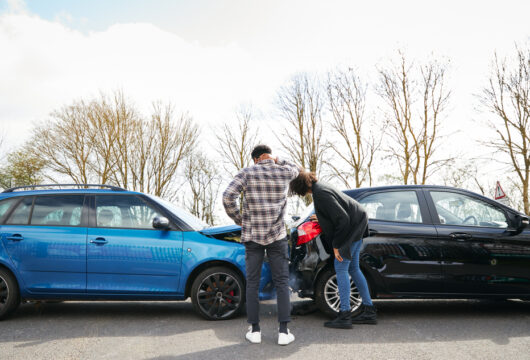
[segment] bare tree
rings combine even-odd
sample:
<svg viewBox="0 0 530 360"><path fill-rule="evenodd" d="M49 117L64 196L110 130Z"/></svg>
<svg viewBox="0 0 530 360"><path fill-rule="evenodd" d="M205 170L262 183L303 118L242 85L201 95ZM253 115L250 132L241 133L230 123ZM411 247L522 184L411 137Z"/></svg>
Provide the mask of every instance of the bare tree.
<svg viewBox="0 0 530 360"><path fill-rule="evenodd" d="M192 154L196 147L198 136L198 128L191 118L188 114L181 114L174 123L173 118L173 109L171 105L163 106L159 103L155 103L151 121L149 125L151 129L150 135L154 140L153 147L151 151L149 177L152 181L149 188L149 192L159 196L174 197L174 193L169 193L171 181L176 175L180 163Z"/></svg>
<svg viewBox="0 0 530 360"><path fill-rule="evenodd" d="M281 145L300 166L319 175L324 161L324 155L329 147L324 136L324 129L323 112L325 102L321 84L316 77L303 73L292 77L289 83L279 90L277 100L277 105L284 123L284 130L276 136ZM307 205L313 200L308 195L305 199Z"/></svg>
<svg viewBox="0 0 530 360"><path fill-rule="evenodd" d="M517 181L521 194L524 212L530 214L529 192L530 174L530 48L522 49L516 46L516 54L513 60L509 62L505 59L499 59L495 53L492 69L487 86L483 89L480 99L483 108L494 116L490 123L491 128L495 131L496 138L492 141L484 142L485 145L490 147L497 153L506 155L506 161L496 156L497 161L508 165L509 170L514 172L517 176Z"/></svg>
<svg viewBox="0 0 530 360"><path fill-rule="evenodd" d="M150 120L146 120L136 109L133 103L124 96L122 92L116 92L110 97L103 94L98 98L88 101L79 100L52 113L52 119L34 129L31 141L34 155L45 162L49 178L53 180L57 176L70 178L74 183L108 183L173 199L175 190L172 182L176 179L181 162L195 149L198 136L198 128L187 114L175 115L171 104L154 103Z"/></svg>
<svg viewBox="0 0 530 360"><path fill-rule="evenodd" d="M56 175L67 177L76 183L81 183L101 182L92 171L91 156L95 150L91 133L90 124L88 120L88 114L91 110L91 105L80 100L71 105L65 106L59 110L54 111L51 115L51 120L34 128L32 138L30 142L33 146L34 155L46 163L46 167L49 171L47 177L53 180Z"/></svg>
<svg viewBox="0 0 530 360"><path fill-rule="evenodd" d="M444 185L459 188L463 188L471 190L475 190L485 196L491 196L491 191L487 190L494 188L494 183L488 182L484 174L481 170L484 164L480 163L478 159L472 159L458 162L452 161L444 167L444 169L441 175L441 179Z"/></svg>
<svg viewBox="0 0 530 360"><path fill-rule="evenodd" d="M258 128L253 128L253 124L254 110L250 105L246 106L243 105L234 113L237 120L237 128L228 123L223 124L220 131L216 136L225 165L225 170L230 174L234 175L242 169L252 164L251 153L253 146L259 142L258 137Z"/></svg>
<svg viewBox="0 0 530 360"><path fill-rule="evenodd" d="M183 201L190 212L210 225L214 225L216 217L215 216L216 205L220 190L221 178L214 163L203 154L199 152L195 152L188 158L186 162L184 175L191 191L191 195Z"/></svg>
<svg viewBox="0 0 530 360"><path fill-rule="evenodd" d="M327 91L329 103L333 118L331 125L342 141L343 147L335 143L330 145L336 155L346 163L346 169L334 162L327 162L335 175L349 188L353 185L358 188L367 181L372 186L372 165L375 154L382 140L382 130L377 137L368 127L365 114L366 106L366 86L351 68L346 70L338 69L328 74ZM352 176L355 183L350 183Z"/></svg>
<svg viewBox="0 0 530 360"><path fill-rule="evenodd" d="M399 50L399 62L379 69L380 82L377 91L386 104L388 109L387 116L389 129L388 134L391 140L388 150L391 157L397 161L402 178L404 184L425 184L428 178L451 160L451 158L436 158L436 151L439 147L441 118L446 111L451 92L446 88L446 79L447 63L432 61L420 66L408 62L404 53Z"/></svg>

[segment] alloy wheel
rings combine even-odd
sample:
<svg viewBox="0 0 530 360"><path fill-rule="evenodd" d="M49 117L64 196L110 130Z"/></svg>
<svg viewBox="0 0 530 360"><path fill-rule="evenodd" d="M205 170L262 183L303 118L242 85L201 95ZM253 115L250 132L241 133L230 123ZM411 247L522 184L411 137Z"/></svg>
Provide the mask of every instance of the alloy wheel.
<svg viewBox="0 0 530 360"><path fill-rule="evenodd" d="M338 287L336 275L335 274L329 278L324 287L324 297L327 305L335 312L339 312L340 308L340 300ZM358 309L362 302L360 295L357 288L352 280L350 278L350 285L351 289L350 296L350 304L352 312Z"/></svg>
<svg viewBox="0 0 530 360"><path fill-rule="evenodd" d="M216 319L226 318L233 314L239 308L241 301L241 288L239 282L231 275L224 273L215 273L210 275L209 275L202 280L197 292L197 302L203 312Z"/></svg>

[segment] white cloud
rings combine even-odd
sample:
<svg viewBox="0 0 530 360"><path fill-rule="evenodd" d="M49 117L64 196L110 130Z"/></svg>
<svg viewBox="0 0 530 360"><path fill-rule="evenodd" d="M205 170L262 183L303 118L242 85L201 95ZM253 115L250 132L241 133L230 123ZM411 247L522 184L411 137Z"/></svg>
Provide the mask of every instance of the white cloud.
<svg viewBox="0 0 530 360"><path fill-rule="evenodd" d="M9 13L0 16L0 123L8 134L8 143L14 144L22 140L34 121L45 119L50 111L77 98L96 95L100 90L109 91L121 88L144 109L148 109L150 102L157 99L170 100L182 111L188 110L201 124L214 124L229 117L237 104L243 101L269 99L268 90L275 87L282 79L282 73L263 72L259 61L253 61L246 52L234 45L219 47L205 47L185 41L176 35L146 23L116 24L101 32L80 33L58 22L51 22L26 13Z"/></svg>
<svg viewBox="0 0 530 360"><path fill-rule="evenodd" d="M502 55L512 51L514 42L527 40L530 33L527 17L530 7L527 1L508 0L500 6L496 1L390 1L366 2L342 1L291 1L261 2L257 8L249 2L242 7L237 1L214 8L215 14L190 22L195 26L175 27L172 33L150 23L132 23L114 24L102 31L84 33L74 29L78 19L71 19L67 13L60 13L53 21L45 20L28 12L23 1L8 0L9 10L0 16L0 134L5 132L8 145L15 145L26 139L32 122L45 119L50 111L81 97L95 96L100 90L109 91L121 88L145 110L154 99L171 100L181 110L188 110L209 133L211 126L230 118L239 103L250 102L264 110L265 120L273 114L270 110L276 90L292 72L306 70L325 70L339 63L358 68L362 76L376 80L375 65L402 47L406 48L410 57L421 59L434 52L451 58L453 94L452 110L446 122L447 131L462 130L461 135L452 137L448 147L480 151L469 134L478 138L481 127L471 121L483 118L475 110L476 100L472 94L478 92L485 80L492 55L496 48ZM266 127L263 139L270 141Z"/></svg>

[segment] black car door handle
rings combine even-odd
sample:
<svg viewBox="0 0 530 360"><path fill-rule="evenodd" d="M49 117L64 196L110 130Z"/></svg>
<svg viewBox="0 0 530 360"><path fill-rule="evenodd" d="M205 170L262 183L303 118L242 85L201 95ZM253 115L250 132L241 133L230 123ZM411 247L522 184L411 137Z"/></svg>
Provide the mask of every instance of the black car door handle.
<svg viewBox="0 0 530 360"><path fill-rule="evenodd" d="M368 229L368 234L371 238L371 236L375 236L378 232L377 230L372 229Z"/></svg>
<svg viewBox="0 0 530 360"><path fill-rule="evenodd" d="M101 237L96 237L98 238L92 239L90 240L90 244L91 243L98 245L103 245L107 243L108 242L105 238Z"/></svg>
<svg viewBox="0 0 530 360"><path fill-rule="evenodd" d="M472 238L472 235L467 233L462 233L454 232L456 233L451 233L449 236L453 239L460 241L463 241Z"/></svg>
<svg viewBox="0 0 530 360"><path fill-rule="evenodd" d="M22 235L20 234L14 234L10 236L5 237L8 239L6 240L16 241L20 241L24 239Z"/></svg>

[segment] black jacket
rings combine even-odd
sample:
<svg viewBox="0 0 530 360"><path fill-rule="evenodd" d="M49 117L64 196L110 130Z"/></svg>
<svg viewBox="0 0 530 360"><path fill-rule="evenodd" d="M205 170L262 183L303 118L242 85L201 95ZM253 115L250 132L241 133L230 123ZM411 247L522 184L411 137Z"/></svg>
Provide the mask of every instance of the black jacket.
<svg viewBox="0 0 530 360"><path fill-rule="evenodd" d="M350 249L353 242L359 240L363 237L367 236L368 228L368 220L366 212L362 206L356 201L339 190L328 184L319 181L312 184L312 189L315 212L327 242L331 244L333 248L338 248L341 256L347 259L351 259L351 254Z"/></svg>

